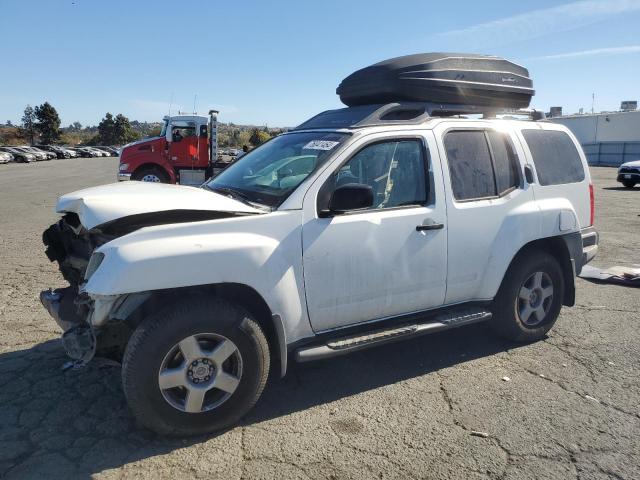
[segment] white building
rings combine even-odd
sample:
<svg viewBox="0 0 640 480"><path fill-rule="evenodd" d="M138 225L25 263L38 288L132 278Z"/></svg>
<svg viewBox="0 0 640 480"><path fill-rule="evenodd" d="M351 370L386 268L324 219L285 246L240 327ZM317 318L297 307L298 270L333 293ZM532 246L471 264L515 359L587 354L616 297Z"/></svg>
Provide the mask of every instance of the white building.
<svg viewBox="0 0 640 480"><path fill-rule="evenodd" d="M640 110L635 111L569 115L551 118L550 121L563 124L571 130L582 145L591 165L608 165L617 166L627 161L640 159Z"/></svg>

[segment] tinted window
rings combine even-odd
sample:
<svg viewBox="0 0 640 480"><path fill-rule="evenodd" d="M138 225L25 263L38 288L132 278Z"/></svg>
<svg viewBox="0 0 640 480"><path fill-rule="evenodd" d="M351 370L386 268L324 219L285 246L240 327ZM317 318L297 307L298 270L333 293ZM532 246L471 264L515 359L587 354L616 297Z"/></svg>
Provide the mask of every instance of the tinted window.
<svg viewBox="0 0 640 480"><path fill-rule="evenodd" d="M579 154L572 140L566 133L559 131L531 130L523 130L522 132L531 152L537 173L539 182L542 186L579 182L585 179L585 174Z"/></svg>
<svg viewBox="0 0 640 480"><path fill-rule="evenodd" d="M372 209L422 204L426 203L426 190L425 185L426 169L422 143L416 140L402 140L376 143L364 148L357 153L339 170L336 180L336 186L352 183L357 183L369 185L373 188L374 202Z"/></svg>
<svg viewBox="0 0 640 480"><path fill-rule="evenodd" d="M491 147L495 169L496 182L498 194L500 195L520 185L520 167L511 142L507 135L499 132L489 130L487 133Z"/></svg>
<svg viewBox="0 0 640 480"><path fill-rule="evenodd" d="M451 180L454 197L458 200L469 200L496 196L496 189L490 153L484 131L454 131L447 133L444 140L451 176Z"/></svg>

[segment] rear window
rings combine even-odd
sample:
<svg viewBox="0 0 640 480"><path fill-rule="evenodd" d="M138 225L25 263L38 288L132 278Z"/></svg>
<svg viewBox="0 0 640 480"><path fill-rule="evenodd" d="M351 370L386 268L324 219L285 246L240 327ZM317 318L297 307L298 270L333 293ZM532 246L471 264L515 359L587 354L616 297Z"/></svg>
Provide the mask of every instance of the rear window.
<svg viewBox="0 0 640 480"><path fill-rule="evenodd" d="M579 154L572 140L565 132L559 131L533 130L523 130L522 132L531 152L540 185L545 186L580 182L584 180L585 174Z"/></svg>

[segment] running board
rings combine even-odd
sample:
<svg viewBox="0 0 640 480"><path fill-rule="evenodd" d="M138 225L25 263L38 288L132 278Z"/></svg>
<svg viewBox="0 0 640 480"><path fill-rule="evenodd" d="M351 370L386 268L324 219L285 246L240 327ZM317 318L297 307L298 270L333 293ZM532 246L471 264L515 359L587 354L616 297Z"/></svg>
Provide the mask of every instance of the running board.
<svg viewBox="0 0 640 480"><path fill-rule="evenodd" d="M410 323L390 328L375 330L357 335L347 336L329 341L325 344L301 348L296 351L295 357L298 362L304 362L317 360L341 355L383 344L438 332L488 320L493 316L488 310L481 308L464 308L438 314L427 321Z"/></svg>

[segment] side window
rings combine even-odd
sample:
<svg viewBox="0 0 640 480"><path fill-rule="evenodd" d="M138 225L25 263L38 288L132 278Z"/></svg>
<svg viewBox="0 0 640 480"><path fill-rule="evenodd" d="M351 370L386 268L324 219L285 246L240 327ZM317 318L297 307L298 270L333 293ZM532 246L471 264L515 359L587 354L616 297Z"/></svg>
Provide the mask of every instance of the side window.
<svg viewBox="0 0 640 480"><path fill-rule="evenodd" d="M376 143L365 147L354 155L339 171L335 183L336 187L350 183L357 183L369 185L373 188L374 202L372 209L387 208L409 205L416 205L425 204L427 199L426 184L426 163L423 151L423 144L417 140L398 140Z"/></svg>
<svg viewBox="0 0 640 480"><path fill-rule="evenodd" d="M520 165L514 150L513 144L506 134L490 130L486 132L487 134L491 148L495 170L497 193L501 195L519 186L521 181L520 172Z"/></svg>
<svg viewBox="0 0 640 480"><path fill-rule="evenodd" d="M585 174L579 154L572 140L565 132L560 131L538 130L529 129L521 131L530 149L540 185L544 186L580 182L584 180Z"/></svg>
<svg viewBox="0 0 640 480"><path fill-rule="evenodd" d="M496 188L490 152L484 130L479 130L473 131L451 131L445 135L444 142L448 160L454 197L458 200L471 200L496 196Z"/></svg>

